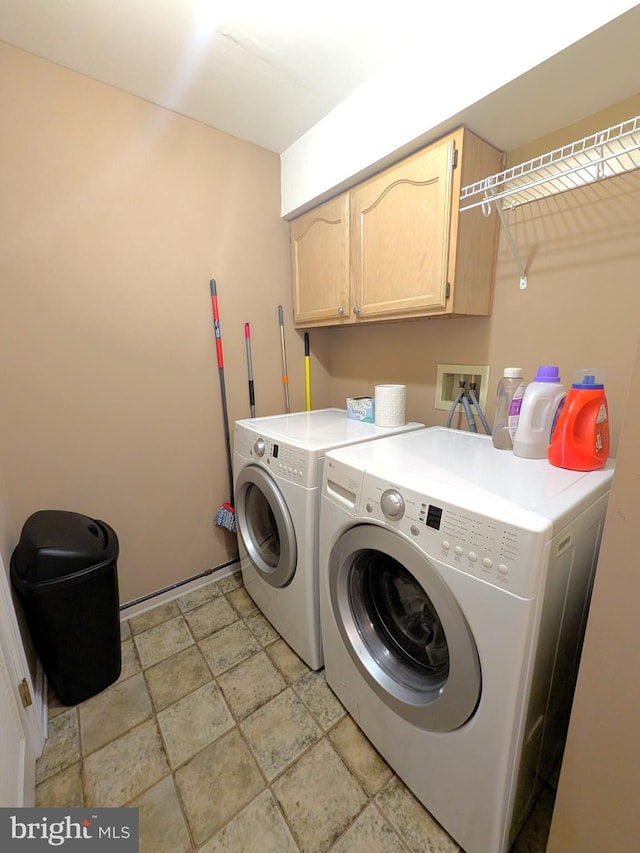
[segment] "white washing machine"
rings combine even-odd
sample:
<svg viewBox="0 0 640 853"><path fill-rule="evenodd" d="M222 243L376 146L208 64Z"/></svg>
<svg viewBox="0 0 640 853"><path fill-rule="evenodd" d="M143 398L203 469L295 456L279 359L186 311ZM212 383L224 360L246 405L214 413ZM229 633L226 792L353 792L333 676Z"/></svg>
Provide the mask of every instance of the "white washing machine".
<svg viewBox="0 0 640 853"><path fill-rule="evenodd" d="M490 437L437 427L364 446L333 451L325 459L320 516L320 612L327 682L374 745L437 820L468 853L501 853L508 849L534 801L541 777L548 777L561 755L613 469L611 460L603 471L580 473L552 467L546 460L527 460L493 448Z"/></svg>
<svg viewBox="0 0 640 853"><path fill-rule="evenodd" d="M241 566L245 588L259 608L293 650L314 670L323 666L323 658L320 634L317 573L318 553L319 494L325 452L332 448L380 439L390 435L424 428L423 424L411 423L395 428L385 428L347 418L346 410L330 408L320 410L236 421L233 458L235 505Z"/></svg>

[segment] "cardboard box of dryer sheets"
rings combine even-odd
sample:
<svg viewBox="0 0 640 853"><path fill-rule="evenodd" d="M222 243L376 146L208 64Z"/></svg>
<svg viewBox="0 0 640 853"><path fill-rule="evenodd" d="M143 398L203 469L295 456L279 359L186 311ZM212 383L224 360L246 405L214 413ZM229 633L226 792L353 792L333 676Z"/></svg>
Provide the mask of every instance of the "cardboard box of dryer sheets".
<svg viewBox="0 0 640 853"><path fill-rule="evenodd" d="M346 398L347 408L347 417L353 419L368 423L375 423L375 399L372 397L356 397L354 398Z"/></svg>

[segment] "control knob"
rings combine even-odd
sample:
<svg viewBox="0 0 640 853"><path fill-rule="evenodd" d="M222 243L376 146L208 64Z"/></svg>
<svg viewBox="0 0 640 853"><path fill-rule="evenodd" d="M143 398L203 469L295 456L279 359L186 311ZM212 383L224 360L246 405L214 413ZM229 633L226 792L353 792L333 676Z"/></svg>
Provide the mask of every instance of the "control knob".
<svg viewBox="0 0 640 853"><path fill-rule="evenodd" d="M391 519L399 519L403 517L405 509L405 503L401 494L396 489L386 489L381 496L380 504L382 511L386 518Z"/></svg>
<svg viewBox="0 0 640 853"><path fill-rule="evenodd" d="M256 455L260 458L264 455L266 448L265 442L263 438L258 438L254 444L254 451Z"/></svg>

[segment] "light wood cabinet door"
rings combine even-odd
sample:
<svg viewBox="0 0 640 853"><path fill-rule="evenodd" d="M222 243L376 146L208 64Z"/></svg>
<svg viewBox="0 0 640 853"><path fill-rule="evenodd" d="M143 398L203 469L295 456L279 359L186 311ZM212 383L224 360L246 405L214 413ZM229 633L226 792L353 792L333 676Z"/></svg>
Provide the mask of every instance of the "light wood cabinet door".
<svg viewBox="0 0 640 853"><path fill-rule="evenodd" d="M291 223L294 319L297 324L319 325L336 324L350 321L349 240L349 197L346 193L325 203L303 215Z"/></svg>
<svg viewBox="0 0 640 853"><path fill-rule="evenodd" d="M445 308L447 296L447 281L454 156L454 141L450 139L408 158L355 188L351 192L350 218L352 310L359 322L374 317L414 316Z"/></svg>
<svg viewBox="0 0 640 853"><path fill-rule="evenodd" d="M480 208L460 213L459 204L460 188L501 170L503 154L463 127L454 132L291 222L295 322L298 327L338 325L440 316L487 316L491 311L499 221L495 211L486 217Z"/></svg>

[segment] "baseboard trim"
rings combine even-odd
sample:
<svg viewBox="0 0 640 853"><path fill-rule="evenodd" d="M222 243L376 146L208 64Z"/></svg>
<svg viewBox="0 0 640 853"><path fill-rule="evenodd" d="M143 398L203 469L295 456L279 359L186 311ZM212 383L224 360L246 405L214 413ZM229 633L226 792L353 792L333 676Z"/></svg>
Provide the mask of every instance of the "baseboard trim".
<svg viewBox="0 0 640 853"><path fill-rule="evenodd" d="M140 614L159 605L173 600L189 592L197 589L215 580L219 580L232 574L240 568L240 559L236 558L216 567L209 569L202 573L129 602L120 606L120 617L123 621Z"/></svg>

